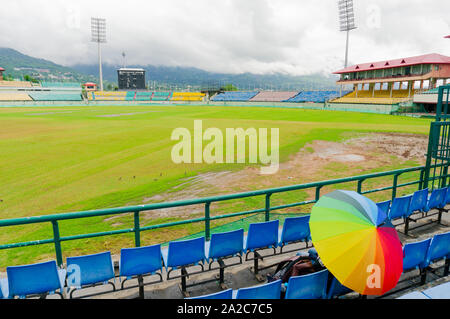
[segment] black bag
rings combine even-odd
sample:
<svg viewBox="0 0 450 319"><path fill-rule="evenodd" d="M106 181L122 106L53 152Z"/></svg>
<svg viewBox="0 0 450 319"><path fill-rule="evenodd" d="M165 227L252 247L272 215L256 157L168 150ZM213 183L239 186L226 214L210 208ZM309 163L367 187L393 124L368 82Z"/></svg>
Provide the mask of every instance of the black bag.
<svg viewBox="0 0 450 319"><path fill-rule="evenodd" d="M287 283L290 277L296 276L300 276L317 272L324 269L316 260L312 259L308 256L295 256L290 258L279 263L273 276L268 275L268 282L272 282L281 279L283 283Z"/></svg>

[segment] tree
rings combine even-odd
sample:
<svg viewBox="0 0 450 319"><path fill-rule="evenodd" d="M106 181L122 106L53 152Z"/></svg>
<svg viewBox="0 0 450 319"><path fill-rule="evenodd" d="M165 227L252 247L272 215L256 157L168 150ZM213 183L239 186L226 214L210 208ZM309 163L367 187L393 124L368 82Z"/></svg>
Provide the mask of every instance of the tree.
<svg viewBox="0 0 450 319"><path fill-rule="evenodd" d="M232 84L227 84L223 86L222 89L222 90L227 91L238 91L238 88Z"/></svg>

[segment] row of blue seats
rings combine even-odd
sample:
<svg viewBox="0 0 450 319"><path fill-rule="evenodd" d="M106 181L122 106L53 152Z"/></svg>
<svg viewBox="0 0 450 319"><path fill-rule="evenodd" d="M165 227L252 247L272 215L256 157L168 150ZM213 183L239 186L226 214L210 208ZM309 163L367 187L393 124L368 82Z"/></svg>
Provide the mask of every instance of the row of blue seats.
<svg viewBox="0 0 450 319"><path fill-rule="evenodd" d="M167 271L167 280L181 277L170 278L170 274L173 270L180 269L185 271L187 267L199 265L204 272L203 264L207 261L210 265L210 271L212 263L218 262L222 271L224 267L221 261L228 258L237 257L241 258L245 254L254 253L256 266L258 250L272 248L275 254L279 246L282 254L284 246L295 243L310 241L309 216L303 217L287 218L284 223L283 228L279 230L279 221L251 224L245 237L243 229L227 233L213 234L210 241L206 241L203 237L190 240L171 242L167 248L163 248L159 245L147 247L123 249L120 257L119 276L128 279L146 275L159 275L162 281L162 270L164 266ZM32 265L11 267L7 267L7 278L0 281L4 296L9 297L48 293L58 290L62 291L64 286L63 281L71 276L77 267L81 276L76 284L68 283L68 287L72 288L72 293L87 286L104 283L115 278L110 252L93 255L67 258L67 270L57 268L56 261ZM436 207L443 207L447 200L447 189L434 190L428 199L428 190L419 191L411 197L420 198L417 194L426 194L427 201L427 208L435 207L434 202L440 203ZM397 198L388 212L389 219L395 217L392 213L398 210L409 213L409 208L397 209ZM428 262L422 265L428 265L434 260L431 256ZM182 274L182 285L187 273ZM430 248L430 255L435 250ZM380 208L385 204L379 203ZM47 276L36 275L41 273Z"/></svg>
<svg viewBox="0 0 450 319"><path fill-rule="evenodd" d="M305 92L301 92L297 95L283 102L294 102L298 103L307 102L320 103L324 103L329 100L339 97L340 97L340 92L338 91L303 91ZM343 96L351 92L352 91L343 91L342 94Z"/></svg>
<svg viewBox="0 0 450 319"><path fill-rule="evenodd" d="M210 264L210 271L212 263L235 257L241 258L244 253L255 252L260 249L283 247L290 244L310 240L309 221L309 216L286 218L282 229L279 229L279 221L251 224L245 237L243 229L225 233L213 234L210 241L205 241L205 237L189 240L170 242L168 248L163 248L159 245L145 247L122 249L120 254L119 277L129 279L139 276L158 275L162 282L162 270L164 266L167 272L167 279L174 279L179 277L170 278L170 273L174 270L199 265L203 268L206 261ZM46 293L55 293L59 288L59 294L62 295L65 280L67 280L67 288L71 289L70 296L77 290L100 284L111 284L115 291L115 283L108 282L115 279L114 269L110 251L98 254L76 257L68 257L66 263L66 269L58 268L55 261L30 265L7 267L7 278L0 281L4 296L11 298L17 296L21 298L31 295L38 295Z"/></svg>
<svg viewBox="0 0 450 319"><path fill-rule="evenodd" d="M187 299L249 299L247 300L256 299L265 300L276 299L280 299L282 295L282 286L284 285L286 289L284 299L330 299L338 295L351 292L340 284L334 277L329 281L329 276L333 276L326 269L315 273L302 276L291 277L288 282L284 284L279 280L266 284L248 288L243 288L236 290L229 289L218 293ZM332 282L329 286L327 282Z"/></svg>
<svg viewBox="0 0 450 319"><path fill-rule="evenodd" d="M386 213L390 222L399 219L403 219L405 223L405 234L408 234L410 221L416 222L419 219L432 216L428 214L433 210L438 210L438 221L440 224L441 220L442 214L446 205L450 204L450 193L449 188L442 188L434 190L429 194L429 188L417 191L412 195L395 198L392 202L388 201L377 204L380 209ZM422 218L414 219L410 216L417 213L422 214Z"/></svg>
<svg viewBox="0 0 450 319"><path fill-rule="evenodd" d="M217 94L217 95L212 98L212 101L248 101L257 95L260 92L254 92L234 91L229 91L231 92L226 92Z"/></svg>
<svg viewBox="0 0 450 319"><path fill-rule="evenodd" d="M291 277L286 285L286 292L285 299L330 299L351 293L352 291L341 284L335 277L329 274L327 269L313 274L295 277ZM420 242L406 244L403 248L403 273L418 269L424 270L432 264L440 260L446 260L444 276L448 275L450 255L450 233L441 234ZM250 288L242 288L234 291L231 289L217 293L208 295L191 298L188 299L280 299L282 282L278 281ZM422 277L422 284L424 284L426 279Z"/></svg>

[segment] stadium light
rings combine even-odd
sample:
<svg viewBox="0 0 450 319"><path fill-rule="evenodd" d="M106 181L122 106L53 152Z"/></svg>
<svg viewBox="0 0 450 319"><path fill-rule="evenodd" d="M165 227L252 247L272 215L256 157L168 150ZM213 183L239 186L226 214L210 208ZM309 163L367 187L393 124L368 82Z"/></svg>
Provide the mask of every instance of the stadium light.
<svg viewBox="0 0 450 319"><path fill-rule="evenodd" d="M347 32L346 48L345 61L345 69L348 65L348 61L349 41L349 34L351 30L357 29L355 22L354 8L353 4L353 0L339 0L338 3L339 14L340 30L342 32Z"/></svg>
<svg viewBox="0 0 450 319"><path fill-rule="evenodd" d="M99 68L100 90L103 91L102 67L101 46L102 43L106 43L106 20L101 18L93 18L92 16L91 21L91 26L92 40L90 41L97 43L98 45L98 50Z"/></svg>

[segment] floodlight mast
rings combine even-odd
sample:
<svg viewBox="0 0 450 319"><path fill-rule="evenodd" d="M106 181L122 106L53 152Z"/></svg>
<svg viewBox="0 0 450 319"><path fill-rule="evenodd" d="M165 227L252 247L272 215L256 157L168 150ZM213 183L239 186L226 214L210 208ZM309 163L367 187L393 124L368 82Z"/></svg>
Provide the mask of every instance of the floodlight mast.
<svg viewBox="0 0 450 319"><path fill-rule="evenodd" d="M353 0L339 0L338 3L339 12L340 32L347 32L346 44L345 65L345 69L348 65L349 40L349 34L351 30L356 29L354 11Z"/></svg>
<svg viewBox="0 0 450 319"><path fill-rule="evenodd" d="M102 64L101 43L106 43L106 20L101 18L91 18L91 24L92 40L90 41L97 43L98 45L98 52L99 68L100 90L103 91L103 87Z"/></svg>

